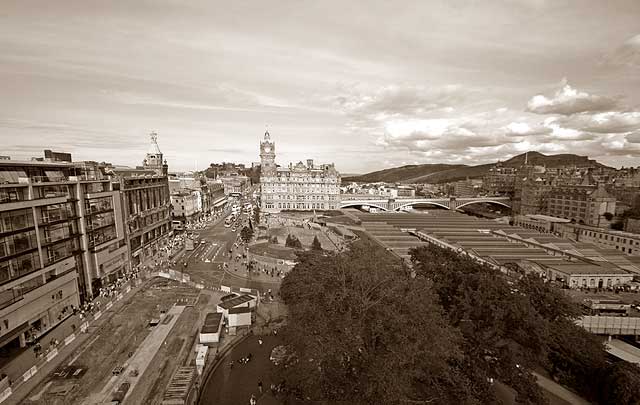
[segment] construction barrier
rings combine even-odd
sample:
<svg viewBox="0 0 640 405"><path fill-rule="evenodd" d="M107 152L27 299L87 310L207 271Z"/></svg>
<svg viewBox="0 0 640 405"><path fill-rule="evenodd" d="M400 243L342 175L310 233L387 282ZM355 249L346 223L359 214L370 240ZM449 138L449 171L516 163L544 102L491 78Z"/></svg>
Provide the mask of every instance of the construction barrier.
<svg viewBox="0 0 640 405"><path fill-rule="evenodd" d="M46 356L46 361L48 362L50 361L58 355L58 350L55 348L49 352Z"/></svg>
<svg viewBox="0 0 640 405"><path fill-rule="evenodd" d="M0 394L0 403L7 399L12 393L12 389L10 388L11 387L7 388L3 391Z"/></svg>
<svg viewBox="0 0 640 405"><path fill-rule="evenodd" d="M74 341L76 337L75 333L70 334L72 335L67 336L64 340L64 344L67 345Z"/></svg>
<svg viewBox="0 0 640 405"><path fill-rule="evenodd" d="M32 376L36 374L37 370L37 367L34 365L24 373L22 377L25 382L29 380Z"/></svg>

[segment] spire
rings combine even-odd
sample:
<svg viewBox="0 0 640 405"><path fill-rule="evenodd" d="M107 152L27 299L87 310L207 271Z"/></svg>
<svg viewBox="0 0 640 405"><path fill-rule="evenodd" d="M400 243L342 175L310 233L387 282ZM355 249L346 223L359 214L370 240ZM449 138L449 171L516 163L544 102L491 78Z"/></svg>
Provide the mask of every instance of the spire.
<svg viewBox="0 0 640 405"><path fill-rule="evenodd" d="M153 131L150 135L151 143L148 153L149 154L155 154L157 155L162 153L159 148L158 144L157 143L157 133Z"/></svg>
<svg viewBox="0 0 640 405"><path fill-rule="evenodd" d="M264 140L267 141L265 140L270 140L270 135L268 131L269 130L266 130L264 136Z"/></svg>

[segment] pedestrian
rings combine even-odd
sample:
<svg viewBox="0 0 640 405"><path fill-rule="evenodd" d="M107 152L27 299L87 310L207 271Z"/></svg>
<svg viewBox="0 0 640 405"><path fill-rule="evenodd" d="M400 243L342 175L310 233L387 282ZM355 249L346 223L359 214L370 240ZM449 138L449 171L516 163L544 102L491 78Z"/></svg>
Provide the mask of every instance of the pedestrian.
<svg viewBox="0 0 640 405"><path fill-rule="evenodd" d="M259 338L258 341L259 345L261 346L263 342L261 338Z"/></svg>
<svg viewBox="0 0 640 405"><path fill-rule="evenodd" d="M256 405L257 403L257 402L254 395L252 393L250 400L250 405Z"/></svg>
<svg viewBox="0 0 640 405"><path fill-rule="evenodd" d="M261 380L259 381L258 382L258 389L261 394L263 390L263 385Z"/></svg>

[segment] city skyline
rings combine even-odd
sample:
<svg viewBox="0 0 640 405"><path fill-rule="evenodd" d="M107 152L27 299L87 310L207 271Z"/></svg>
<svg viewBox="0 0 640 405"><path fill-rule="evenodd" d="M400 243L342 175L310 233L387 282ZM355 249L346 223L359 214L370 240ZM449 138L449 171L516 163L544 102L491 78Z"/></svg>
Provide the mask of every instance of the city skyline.
<svg viewBox="0 0 640 405"><path fill-rule="evenodd" d="M258 4L236 4L153 2L153 8L143 2L114 2L102 7L69 1L53 9L33 6L31 2L6 2L0 15L0 38L4 51L0 57L1 103L0 132L3 153L19 159L40 155L45 148L73 153L74 160L106 160L118 165L138 165L148 143L148 133L156 131L171 172L206 168L210 162L233 161L249 163L258 160L258 144L267 126L278 144L277 162L284 164L311 157L319 162L334 162L342 173L361 173L405 164L442 163L480 164L504 159L533 149L546 154L569 153L587 155L609 166L638 166L640 153L640 94L632 89L640 88L640 4L632 1L598 2L523 0L480 5L467 1L418 3L402 7L385 3Z"/></svg>

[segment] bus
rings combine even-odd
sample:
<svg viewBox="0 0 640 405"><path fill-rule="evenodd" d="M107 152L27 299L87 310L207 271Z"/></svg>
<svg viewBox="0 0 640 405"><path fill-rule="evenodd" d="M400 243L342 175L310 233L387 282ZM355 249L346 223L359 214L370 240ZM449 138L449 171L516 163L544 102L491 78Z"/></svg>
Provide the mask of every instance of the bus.
<svg viewBox="0 0 640 405"><path fill-rule="evenodd" d="M182 221L177 220L173 220L172 223L172 228L175 230L180 231L184 230L184 226L182 222Z"/></svg>
<svg viewBox="0 0 640 405"><path fill-rule="evenodd" d="M191 251L195 249L194 244L194 240L190 238L185 238L185 248L187 251Z"/></svg>

